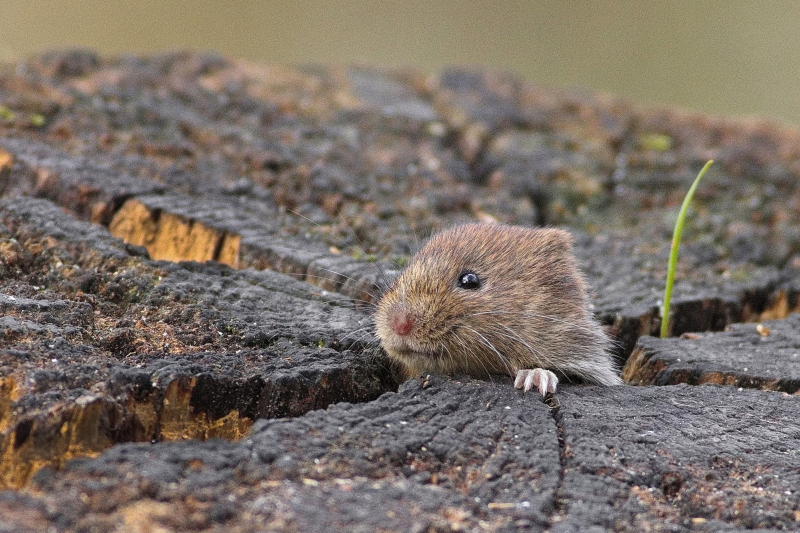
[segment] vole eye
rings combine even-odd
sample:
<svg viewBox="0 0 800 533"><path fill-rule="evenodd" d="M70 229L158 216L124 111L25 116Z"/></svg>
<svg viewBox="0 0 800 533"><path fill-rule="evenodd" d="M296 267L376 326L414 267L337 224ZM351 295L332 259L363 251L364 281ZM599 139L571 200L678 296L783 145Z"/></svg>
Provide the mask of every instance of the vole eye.
<svg viewBox="0 0 800 533"><path fill-rule="evenodd" d="M467 271L460 274L458 278L458 287L464 289L472 290L479 289L481 285L481 281L477 274L473 272Z"/></svg>

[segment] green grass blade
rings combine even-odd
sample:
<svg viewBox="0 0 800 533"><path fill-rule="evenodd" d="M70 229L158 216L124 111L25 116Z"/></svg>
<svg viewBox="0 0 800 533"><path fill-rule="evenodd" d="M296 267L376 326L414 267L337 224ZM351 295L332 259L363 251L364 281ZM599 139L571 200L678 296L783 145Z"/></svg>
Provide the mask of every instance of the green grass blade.
<svg viewBox="0 0 800 533"><path fill-rule="evenodd" d="M685 218L690 203L697 187L702 178L713 163L713 160L709 160L698 174L692 185L686 195L678 215L675 226L672 240L665 291L661 313L661 338L667 338L669 329L669 319L670 305L680 242Z"/></svg>

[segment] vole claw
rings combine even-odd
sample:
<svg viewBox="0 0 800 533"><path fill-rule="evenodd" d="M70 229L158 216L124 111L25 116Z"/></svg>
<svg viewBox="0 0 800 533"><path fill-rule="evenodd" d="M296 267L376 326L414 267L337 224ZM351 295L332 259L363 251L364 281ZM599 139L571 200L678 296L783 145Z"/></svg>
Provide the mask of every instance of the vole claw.
<svg viewBox="0 0 800 533"><path fill-rule="evenodd" d="M558 382L557 376L551 371L540 368L533 369L523 369L518 371L513 385L518 389L522 388L525 393L530 390L535 386L544 397L547 393L555 393Z"/></svg>

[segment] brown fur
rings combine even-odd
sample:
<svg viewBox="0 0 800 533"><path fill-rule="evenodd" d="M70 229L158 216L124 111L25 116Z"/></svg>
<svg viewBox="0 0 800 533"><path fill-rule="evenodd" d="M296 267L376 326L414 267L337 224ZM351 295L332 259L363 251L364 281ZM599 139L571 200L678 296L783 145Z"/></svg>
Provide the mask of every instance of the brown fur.
<svg viewBox="0 0 800 533"><path fill-rule="evenodd" d="M609 385L621 383L608 354L609 340L589 312L586 285L571 253L572 237L565 231L557 229L534 229L496 224L469 224L455 227L433 236L411 260L407 267L379 302L375 318L378 335L386 352L404 367L409 377L423 373L464 373L481 377L498 373L513 376L521 369L545 368L562 375L575 375L588 381ZM458 276L465 271L475 272L482 281L480 289L470 290L458 287ZM408 325L409 332L404 336L398 335L390 325L398 320Z"/></svg>

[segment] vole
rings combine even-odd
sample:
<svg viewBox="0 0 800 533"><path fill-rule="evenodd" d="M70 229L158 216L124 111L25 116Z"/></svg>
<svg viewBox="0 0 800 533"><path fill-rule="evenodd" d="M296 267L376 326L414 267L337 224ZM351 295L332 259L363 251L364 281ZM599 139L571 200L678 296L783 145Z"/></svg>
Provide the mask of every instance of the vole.
<svg viewBox="0 0 800 533"><path fill-rule="evenodd" d="M589 311L586 283L572 254L572 237L567 231L551 228L533 228L487 223L459 225L434 235L421 248L378 302L375 318L377 332L383 349L404 369L407 378L426 373L463 373L479 377L505 373L515 379L514 386L528 391L535 386L543 394L555 392L559 375L579 377L586 381L606 385L622 384L608 351L610 341Z"/></svg>

